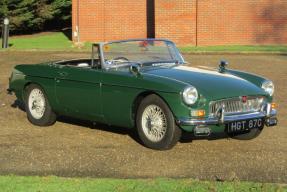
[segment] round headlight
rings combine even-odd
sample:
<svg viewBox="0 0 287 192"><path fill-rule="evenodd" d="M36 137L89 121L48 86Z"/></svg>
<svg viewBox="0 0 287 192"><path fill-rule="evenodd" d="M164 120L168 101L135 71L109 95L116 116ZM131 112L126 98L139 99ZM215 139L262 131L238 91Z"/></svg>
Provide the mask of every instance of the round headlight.
<svg viewBox="0 0 287 192"><path fill-rule="evenodd" d="M191 105L195 103L197 101L198 97L198 93L195 87L191 86L190 86L186 88L185 88L182 95L183 95L183 99L186 104Z"/></svg>
<svg viewBox="0 0 287 192"><path fill-rule="evenodd" d="M264 91L267 92L271 97L273 95L274 91L274 86L273 82L268 80L268 81L263 82L262 86L261 86Z"/></svg>

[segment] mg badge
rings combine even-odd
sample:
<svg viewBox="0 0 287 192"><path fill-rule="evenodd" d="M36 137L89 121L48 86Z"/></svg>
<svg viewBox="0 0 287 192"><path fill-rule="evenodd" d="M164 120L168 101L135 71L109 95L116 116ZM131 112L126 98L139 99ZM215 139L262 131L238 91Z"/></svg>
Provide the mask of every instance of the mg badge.
<svg viewBox="0 0 287 192"><path fill-rule="evenodd" d="M246 103L247 101L247 96L242 96L241 99L242 103Z"/></svg>

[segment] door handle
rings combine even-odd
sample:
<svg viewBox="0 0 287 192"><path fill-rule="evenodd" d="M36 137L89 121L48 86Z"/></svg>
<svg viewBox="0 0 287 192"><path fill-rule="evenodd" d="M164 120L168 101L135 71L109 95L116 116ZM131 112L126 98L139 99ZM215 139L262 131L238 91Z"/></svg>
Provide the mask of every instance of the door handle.
<svg viewBox="0 0 287 192"><path fill-rule="evenodd" d="M69 74L66 72L58 72L59 76L64 77L65 77Z"/></svg>

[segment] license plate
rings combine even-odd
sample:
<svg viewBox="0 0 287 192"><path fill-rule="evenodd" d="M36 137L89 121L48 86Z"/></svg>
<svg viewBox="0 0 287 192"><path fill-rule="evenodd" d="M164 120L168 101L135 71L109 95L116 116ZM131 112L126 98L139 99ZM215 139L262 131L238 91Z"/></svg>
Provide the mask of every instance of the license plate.
<svg viewBox="0 0 287 192"><path fill-rule="evenodd" d="M231 122L227 124L226 123L226 127L228 131L229 132L240 132L247 131L251 129L258 128L262 128L264 125L264 120L262 119L249 119L247 120L243 120L239 121Z"/></svg>

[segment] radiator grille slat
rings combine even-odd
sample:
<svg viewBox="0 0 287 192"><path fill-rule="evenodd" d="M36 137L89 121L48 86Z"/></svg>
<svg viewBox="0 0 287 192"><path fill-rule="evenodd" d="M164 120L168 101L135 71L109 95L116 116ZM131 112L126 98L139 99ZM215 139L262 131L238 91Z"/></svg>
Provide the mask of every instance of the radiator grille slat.
<svg viewBox="0 0 287 192"><path fill-rule="evenodd" d="M239 98L232 98L218 101L214 101L210 102L209 108L209 112L210 116L215 116L215 114L218 110L224 106L224 110L226 114L247 113L260 111L264 103L264 97L248 97L246 101L244 103L241 98L237 97Z"/></svg>

